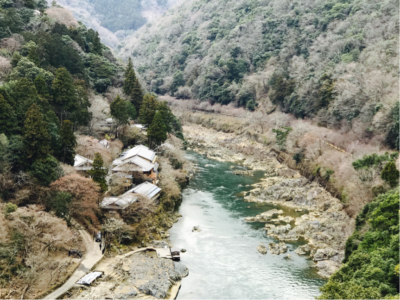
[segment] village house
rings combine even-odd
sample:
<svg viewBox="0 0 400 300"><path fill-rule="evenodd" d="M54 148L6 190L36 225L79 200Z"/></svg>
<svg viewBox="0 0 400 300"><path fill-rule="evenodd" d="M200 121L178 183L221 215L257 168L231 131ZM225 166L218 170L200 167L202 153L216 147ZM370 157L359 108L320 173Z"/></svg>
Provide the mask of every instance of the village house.
<svg viewBox="0 0 400 300"><path fill-rule="evenodd" d="M77 172L82 175L86 176L88 170L92 169L93 161L82 156L78 154L76 154L74 160L74 167Z"/></svg>
<svg viewBox="0 0 400 300"><path fill-rule="evenodd" d="M138 200L138 195L146 197L154 201L159 197L161 190L162 189L148 182L145 182L131 189L125 193L119 196L113 197L105 197L101 203L101 208L111 210L119 210L124 209Z"/></svg>
<svg viewBox="0 0 400 300"><path fill-rule="evenodd" d="M113 165L112 173L125 173L134 177L134 178L139 177L142 179L151 181L153 184L157 182L157 176L158 164L159 163L155 162L156 158L156 153L145 146L139 145L122 153L118 159L114 160Z"/></svg>

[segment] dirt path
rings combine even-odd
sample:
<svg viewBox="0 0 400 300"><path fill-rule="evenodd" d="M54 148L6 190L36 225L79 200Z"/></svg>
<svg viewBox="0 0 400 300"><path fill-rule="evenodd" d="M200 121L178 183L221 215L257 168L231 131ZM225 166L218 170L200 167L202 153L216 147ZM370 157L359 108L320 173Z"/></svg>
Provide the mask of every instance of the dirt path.
<svg viewBox="0 0 400 300"><path fill-rule="evenodd" d="M94 242L93 238L84 230L80 230L80 234L82 235L86 248L86 253L84 257L79 266L66 283L56 290L43 299L56 299L62 295L66 292L82 277L102 258L102 254L98 243Z"/></svg>

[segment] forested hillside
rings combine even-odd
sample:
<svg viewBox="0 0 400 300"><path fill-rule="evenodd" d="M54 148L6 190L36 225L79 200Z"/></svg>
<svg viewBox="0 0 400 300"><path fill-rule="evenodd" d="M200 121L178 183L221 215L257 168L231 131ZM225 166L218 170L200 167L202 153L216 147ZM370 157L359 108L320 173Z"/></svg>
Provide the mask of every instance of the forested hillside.
<svg viewBox="0 0 400 300"><path fill-rule="evenodd" d="M398 97L398 0L378 0L302 1L255 0L247 1L191 0L171 9L159 20L148 24L118 46L117 54L126 59L131 56L147 88L159 94L169 93L179 98L191 98L222 104L232 103L252 110L258 105L267 106L271 103L279 107L281 111L292 114L299 118L314 118L321 126L347 130L357 123L368 136L380 136L391 147L398 149L398 111L396 104Z"/></svg>
<svg viewBox="0 0 400 300"><path fill-rule="evenodd" d="M0 291L1 297L17 298L33 298L53 285L61 283L77 265L66 254L66 249L73 247L84 248L78 232L71 224L73 218L88 228L98 221L98 200L101 195L99 185L91 179L74 174L73 168L78 134L89 133L92 129L93 108L90 103L96 92L98 97L108 89L122 85L124 68L117 63L108 47L101 43L98 33L78 23L67 10L54 7L47 9L46 1L7 1L0 1L0 216ZM60 178L55 186L50 184Z"/></svg>
<svg viewBox="0 0 400 300"><path fill-rule="evenodd" d="M132 0L111 1L101 0L57 0L57 4L72 11L75 18L80 21L88 27L98 31L104 43L109 46L114 47L118 44L119 39L133 32L142 26L147 22L155 19L164 13L163 12L180 0L152 0L148 1ZM49 6L53 4L53 0L47 0Z"/></svg>

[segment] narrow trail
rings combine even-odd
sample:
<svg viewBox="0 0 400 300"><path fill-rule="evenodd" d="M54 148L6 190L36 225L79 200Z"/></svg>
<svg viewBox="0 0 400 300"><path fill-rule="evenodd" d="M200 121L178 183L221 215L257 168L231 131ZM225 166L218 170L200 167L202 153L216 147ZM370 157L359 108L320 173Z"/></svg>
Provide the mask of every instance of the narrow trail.
<svg viewBox="0 0 400 300"><path fill-rule="evenodd" d="M99 247L99 246L87 232L83 230L79 231L83 238L86 248L86 253L79 266L76 270L66 282L60 287L44 298L45 299L56 299L62 295L75 285L75 283L89 271L103 256Z"/></svg>

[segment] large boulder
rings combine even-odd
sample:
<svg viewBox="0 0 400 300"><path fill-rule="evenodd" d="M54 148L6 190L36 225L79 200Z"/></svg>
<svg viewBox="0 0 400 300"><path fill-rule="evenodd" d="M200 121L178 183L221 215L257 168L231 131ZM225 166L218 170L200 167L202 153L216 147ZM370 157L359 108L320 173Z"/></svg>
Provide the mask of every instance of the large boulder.
<svg viewBox="0 0 400 300"><path fill-rule="evenodd" d="M257 248L257 251L262 254L265 255L267 253L267 249L263 243L260 243Z"/></svg>
<svg viewBox="0 0 400 300"><path fill-rule="evenodd" d="M282 242L278 243L270 243L268 246L270 250L271 254L275 254L279 255L279 254L287 252L288 248L286 244Z"/></svg>

